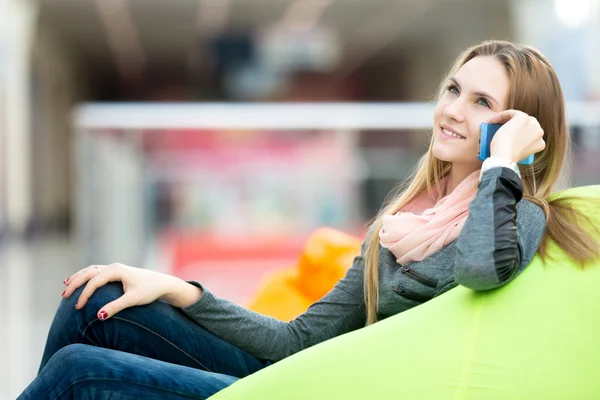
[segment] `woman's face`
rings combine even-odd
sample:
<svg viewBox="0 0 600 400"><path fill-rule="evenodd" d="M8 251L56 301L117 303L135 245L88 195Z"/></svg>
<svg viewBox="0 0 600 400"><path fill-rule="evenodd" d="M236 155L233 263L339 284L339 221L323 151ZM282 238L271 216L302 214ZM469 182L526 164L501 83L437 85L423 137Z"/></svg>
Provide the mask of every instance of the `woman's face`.
<svg viewBox="0 0 600 400"><path fill-rule="evenodd" d="M509 81L503 65L492 56L477 56L466 63L461 67L455 76L450 79L445 92L439 101L434 112L434 141L432 150L435 157L443 161L452 162L454 168L458 164L474 171L480 168L482 162L477 159L481 123L488 122L495 113L505 110L508 97Z"/></svg>

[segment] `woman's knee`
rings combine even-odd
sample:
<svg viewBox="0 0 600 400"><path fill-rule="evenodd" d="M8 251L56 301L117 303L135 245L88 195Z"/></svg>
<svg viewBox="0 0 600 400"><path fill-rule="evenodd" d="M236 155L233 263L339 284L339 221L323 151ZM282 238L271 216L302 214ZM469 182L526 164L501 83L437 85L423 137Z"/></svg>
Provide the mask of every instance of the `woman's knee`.
<svg viewBox="0 0 600 400"><path fill-rule="evenodd" d="M190 392L188 397L205 398L234 383L239 378L180 366L127 353L83 344L73 344L63 348L54 354L46 367L33 382L38 385L28 390L29 398L41 398L42 394L49 397L56 398L63 396L70 398L89 398L118 396L120 398L163 398L163 394L169 394L170 399L175 393L174 389L180 393Z"/></svg>
<svg viewBox="0 0 600 400"><path fill-rule="evenodd" d="M44 373L51 374L66 375L71 380L75 381L81 379L85 379L92 369L96 369L101 366L104 359L102 352L107 350L98 347L82 344L70 344L57 351L50 359L44 369Z"/></svg>
<svg viewBox="0 0 600 400"><path fill-rule="evenodd" d="M88 300L83 308L77 308L75 307L86 285L84 285L73 292L71 296L62 300L58 308L52 325L58 326L60 330L78 329L82 324L86 325L96 320L98 311L106 304L122 296L123 292L122 287L120 283L110 283L97 289Z"/></svg>
<svg viewBox="0 0 600 400"><path fill-rule="evenodd" d="M100 373L107 368L105 358L100 351L107 350L88 345L78 344L71 344L57 350L50 358L47 363L43 364L36 379L32 382L18 399L62 398L65 393L70 390L79 382L84 382L92 378L100 371Z"/></svg>
<svg viewBox="0 0 600 400"><path fill-rule="evenodd" d="M96 289L87 301L86 306L90 305L93 306L102 306L107 303L112 301L123 295L122 283L118 282L111 282ZM80 296L87 285L88 284L83 284L80 288L76 289L68 299L64 299L66 304L72 308L75 308Z"/></svg>

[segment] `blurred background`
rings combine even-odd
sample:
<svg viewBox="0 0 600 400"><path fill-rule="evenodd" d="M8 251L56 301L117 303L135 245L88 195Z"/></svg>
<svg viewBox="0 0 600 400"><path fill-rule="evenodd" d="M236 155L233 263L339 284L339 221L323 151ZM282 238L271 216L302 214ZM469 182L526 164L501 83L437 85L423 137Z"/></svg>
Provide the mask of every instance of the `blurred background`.
<svg viewBox="0 0 600 400"><path fill-rule="evenodd" d="M462 49L488 39L514 40L538 47L556 67L567 100L570 128L576 145L570 176L572 185L600 184L600 0L0 0L0 350L0 399L14 399L35 376L48 329L66 277L86 265L119 262L200 280L216 293L245 306L266 274L293 263L309 235L318 227L327 226L360 236L367 221L375 215L389 191L406 177L427 147L435 89Z"/></svg>

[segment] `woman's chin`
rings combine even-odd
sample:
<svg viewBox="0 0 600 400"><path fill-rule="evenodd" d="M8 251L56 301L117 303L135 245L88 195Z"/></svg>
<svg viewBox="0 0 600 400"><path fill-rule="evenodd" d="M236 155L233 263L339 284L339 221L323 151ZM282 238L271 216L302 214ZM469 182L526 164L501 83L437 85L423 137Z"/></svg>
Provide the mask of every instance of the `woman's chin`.
<svg viewBox="0 0 600 400"><path fill-rule="evenodd" d="M465 156L465 152L469 150L456 151L458 149L449 149L441 146L437 148L435 146L432 150L433 156L442 161L451 163L464 164L476 164L478 161L475 156L471 158Z"/></svg>
<svg viewBox="0 0 600 400"><path fill-rule="evenodd" d="M448 152L442 151L437 151L434 147L432 154L438 159L445 162L452 162L456 161L456 156L452 154L448 154Z"/></svg>

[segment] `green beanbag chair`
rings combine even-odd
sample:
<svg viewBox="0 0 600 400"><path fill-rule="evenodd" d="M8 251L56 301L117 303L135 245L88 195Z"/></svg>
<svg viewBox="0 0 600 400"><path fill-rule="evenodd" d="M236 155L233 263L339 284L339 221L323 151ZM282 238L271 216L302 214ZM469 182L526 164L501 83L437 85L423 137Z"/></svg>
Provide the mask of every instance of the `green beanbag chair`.
<svg viewBox="0 0 600 400"><path fill-rule="evenodd" d="M212 396L210 400L319 399L404 399L435 400L481 399L490 400L525 399L530 400L600 399L600 259L584 269L576 265L553 245L549 254L555 259L543 266L539 254L515 281L497 290L479 293L463 287L458 287L422 305L363 329L349 333L307 349L237 382L230 387ZM563 193L600 197L600 185L569 189ZM600 209L586 210L596 226L600 226Z"/></svg>

